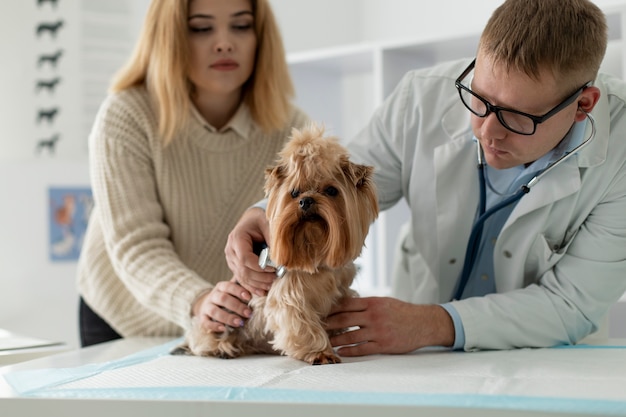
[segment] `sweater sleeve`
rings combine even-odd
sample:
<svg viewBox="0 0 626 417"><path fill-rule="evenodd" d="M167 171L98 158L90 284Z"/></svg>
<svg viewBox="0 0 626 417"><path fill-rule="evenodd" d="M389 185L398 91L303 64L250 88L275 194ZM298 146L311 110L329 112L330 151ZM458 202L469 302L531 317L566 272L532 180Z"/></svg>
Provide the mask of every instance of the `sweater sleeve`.
<svg viewBox="0 0 626 417"><path fill-rule="evenodd" d="M176 252L170 238L171 232L165 220L157 189L152 153L155 147L161 147L160 139L156 132L156 120L145 97L127 93L122 96L115 95L110 98L100 111L90 138L90 174L94 197L101 220L106 249L116 274L137 300L150 310L183 327L189 327L190 305L199 294L212 286L183 264Z"/></svg>

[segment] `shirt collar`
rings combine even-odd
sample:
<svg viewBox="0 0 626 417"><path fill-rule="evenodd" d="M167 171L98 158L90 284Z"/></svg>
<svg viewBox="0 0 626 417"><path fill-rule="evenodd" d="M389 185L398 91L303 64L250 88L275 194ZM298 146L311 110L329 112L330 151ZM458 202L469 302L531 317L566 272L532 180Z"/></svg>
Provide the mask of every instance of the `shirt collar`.
<svg viewBox="0 0 626 417"><path fill-rule="evenodd" d="M222 128L218 129L213 126L209 123L206 120L200 113L192 102L192 112L194 116L209 132L216 133L223 133L231 129L238 135L244 138L250 137L254 122L252 120L248 106L243 103L241 104L233 116Z"/></svg>
<svg viewBox="0 0 626 417"><path fill-rule="evenodd" d="M521 184L525 183L532 177L538 174L560 158L565 154L569 153L583 141L587 120L575 123L570 130L555 148L528 166L521 165L507 169L497 170L487 165L486 170L487 177L490 184L487 190L488 202L488 206L502 198L502 195L506 196L518 189ZM493 189L499 190L502 194L498 197L497 193ZM479 142L474 135L473 140Z"/></svg>
<svg viewBox="0 0 626 417"><path fill-rule="evenodd" d="M571 152L575 148L584 140L584 135L587 119L586 120L574 124L566 135L557 145L557 146L545 155L528 166L525 171L531 173L542 171L566 154Z"/></svg>

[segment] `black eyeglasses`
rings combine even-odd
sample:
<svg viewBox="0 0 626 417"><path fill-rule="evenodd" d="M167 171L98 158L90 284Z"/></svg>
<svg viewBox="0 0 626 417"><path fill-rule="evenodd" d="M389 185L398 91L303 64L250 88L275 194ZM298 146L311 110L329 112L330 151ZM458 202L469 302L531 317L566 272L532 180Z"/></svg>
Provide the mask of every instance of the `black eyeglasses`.
<svg viewBox="0 0 626 417"><path fill-rule="evenodd" d="M575 101L582 92L592 83L588 82L578 89L559 104L543 115L537 116L511 109L493 105L460 82L473 70L475 63L475 58L472 62L456 80L455 85L459 93L461 100L468 110L477 116L482 118L488 116L491 112L495 113L500 123L509 130L515 133L523 135L533 135L538 124L542 123L562 110Z"/></svg>

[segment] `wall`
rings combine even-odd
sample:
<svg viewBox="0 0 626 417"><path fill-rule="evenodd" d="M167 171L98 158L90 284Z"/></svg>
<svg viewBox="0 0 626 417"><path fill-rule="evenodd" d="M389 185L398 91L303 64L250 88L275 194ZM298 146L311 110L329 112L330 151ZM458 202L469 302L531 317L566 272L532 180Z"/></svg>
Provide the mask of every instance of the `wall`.
<svg viewBox="0 0 626 417"><path fill-rule="evenodd" d="M479 1L448 0L429 2L427 9L422 1L408 0L270 0L284 35L286 48L289 53L298 52L368 41L396 41L404 39L410 40L446 37L480 31L495 8L503 2L499 0L483 0ZM624 4L624 0L594 0L601 9Z"/></svg>
<svg viewBox="0 0 626 417"><path fill-rule="evenodd" d="M330 47L338 45L355 43L363 40L365 4L365 0L270 0L273 10L281 28L287 52L292 52Z"/></svg>
<svg viewBox="0 0 626 417"><path fill-rule="evenodd" d="M106 92L111 75L127 58L146 6L137 0L60 0L39 3L35 0L10 0L0 2L0 49L4 62L0 69L0 162L0 218L2 234L0 241L0 327L28 335L65 342L77 347L77 294L75 288L76 264L72 250L80 245L80 229L85 221L80 209L72 216L58 217L73 212L49 197L50 189L88 188L87 137L95 114ZM63 22L55 33L38 28L41 23ZM53 116L43 118L38 112L57 109ZM67 223L51 229L52 217ZM67 239L57 240L56 231L67 232ZM57 60L41 59L59 53ZM40 86L56 80L51 87ZM83 201L72 200L80 208Z"/></svg>
<svg viewBox="0 0 626 417"><path fill-rule="evenodd" d="M149 0L58 0L56 9L49 1L37 8L37 0L2 0L0 6L0 51L3 58L0 68L0 155L0 231L0 327L33 336L64 341L72 347L77 346L77 296L74 286L76 264L72 261L51 262L49 250L49 228L50 204L47 190L52 187L88 186L87 135L97 106L105 94L109 78L130 52ZM450 0L429 3L428 12L424 11L421 0L270 0L282 29L288 53L377 40L416 39L479 31L498 1L468 2L464 0ZM55 21L61 17L66 24L56 37L36 34L36 25L43 21ZM62 48L65 52L57 68L38 64L38 57ZM62 110L51 124L36 121L37 110L58 105ZM55 92L35 91L36 80L54 78L59 75L63 78ZM56 132L63 134L53 154L42 148L38 151L39 140L49 138ZM624 1L597 0L602 7Z"/></svg>

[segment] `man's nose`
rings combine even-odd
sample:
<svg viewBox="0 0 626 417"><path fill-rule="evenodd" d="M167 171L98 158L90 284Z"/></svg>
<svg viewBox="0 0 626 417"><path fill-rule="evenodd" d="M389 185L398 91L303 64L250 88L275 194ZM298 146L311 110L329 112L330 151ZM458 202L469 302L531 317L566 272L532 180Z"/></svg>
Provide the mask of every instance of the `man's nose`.
<svg viewBox="0 0 626 417"><path fill-rule="evenodd" d="M480 127L481 133L483 138L499 139L504 137L509 130L505 127L504 127L498 118L496 113L492 112L485 117L480 118Z"/></svg>

